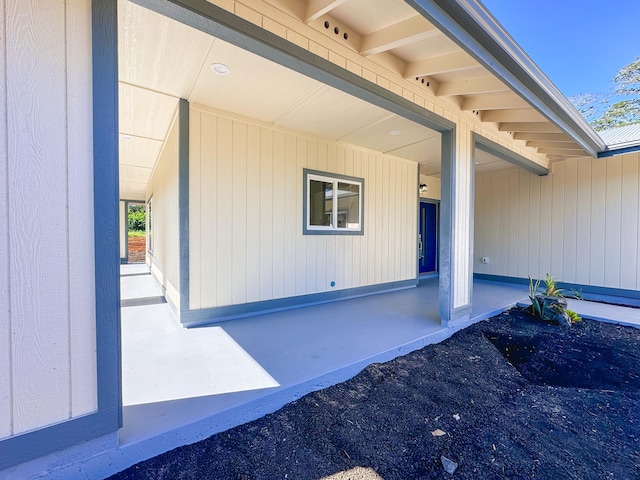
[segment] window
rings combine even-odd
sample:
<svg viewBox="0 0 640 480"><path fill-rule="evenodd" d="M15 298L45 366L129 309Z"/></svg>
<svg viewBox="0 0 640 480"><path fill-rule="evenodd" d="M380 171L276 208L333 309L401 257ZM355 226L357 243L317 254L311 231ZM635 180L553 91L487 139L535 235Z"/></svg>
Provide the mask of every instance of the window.
<svg viewBox="0 0 640 480"><path fill-rule="evenodd" d="M363 235L363 200L364 180L359 178L321 172L305 169L303 173L304 181L304 213L303 234L330 234Z"/></svg>

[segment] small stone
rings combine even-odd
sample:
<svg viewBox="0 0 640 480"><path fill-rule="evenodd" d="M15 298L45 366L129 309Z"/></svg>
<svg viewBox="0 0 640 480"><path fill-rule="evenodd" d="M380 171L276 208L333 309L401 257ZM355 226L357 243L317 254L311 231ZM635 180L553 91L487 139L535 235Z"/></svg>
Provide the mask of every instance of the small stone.
<svg viewBox="0 0 640 480"><path fill-rule="evenodd" d="M455 414L453 414L453 418L457 421L461 420L460 419L460 415L457 413Z"/></svg>
<svg viewBox="0 0 640 480"><path fill-rule="evenodd" d="M440 429L437 429L431 432L432 436L437 437L443 436L446 435L446 432L445 432Z"/></svg>
<svg viewBox="0 0 640 480"><path fill-rule="evenodd" d="M441 457L441 461L444 468L446 472L452 475L453 475L459 464L450 459L442 455Z"/></svg>

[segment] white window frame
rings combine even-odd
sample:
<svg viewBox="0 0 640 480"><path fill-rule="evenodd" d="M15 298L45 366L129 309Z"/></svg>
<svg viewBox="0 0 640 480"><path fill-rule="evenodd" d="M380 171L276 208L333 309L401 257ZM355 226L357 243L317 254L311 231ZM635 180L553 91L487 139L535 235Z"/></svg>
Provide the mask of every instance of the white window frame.
<svg viewBox="0 0 640 480"><path fill-rule="evenodd" d="M304 183L303 190L304 194L303 229L303 235L364 235L364 179L356 177L317 171L308 169L303 169L303 179ZM320 225L310 225L310 200L309 196L311 191L310 184L311 180L332 183L334 192L338 192L338 183L346 183L359 186L359 197L358 201L359 217L358 228L339 227L333 224L328 226ZM338 209L339 205L337 199L332 204L332 210L331 215L334 219L338 217L339 213Z"/></svg>

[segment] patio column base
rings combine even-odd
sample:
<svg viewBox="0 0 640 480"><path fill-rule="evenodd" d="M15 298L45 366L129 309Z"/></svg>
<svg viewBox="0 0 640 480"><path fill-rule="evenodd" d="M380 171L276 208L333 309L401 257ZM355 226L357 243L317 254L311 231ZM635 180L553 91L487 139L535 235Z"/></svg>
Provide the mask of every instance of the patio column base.
<svg viewBox="0 0 640 480"><path fill-rule="evenodd" d="M462 328L470 323L471 305L460 307L450 310L448 318L441 317L441 326L449 328L453 327Z"/></svg>

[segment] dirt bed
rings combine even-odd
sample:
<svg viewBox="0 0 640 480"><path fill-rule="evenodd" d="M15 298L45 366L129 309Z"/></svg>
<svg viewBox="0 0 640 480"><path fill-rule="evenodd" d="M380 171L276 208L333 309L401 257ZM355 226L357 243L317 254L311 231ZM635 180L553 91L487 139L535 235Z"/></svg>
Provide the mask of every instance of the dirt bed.
<svg viewBox="0 0 640 480"><path fill-rule="evenodd" d="M446 341L383 364L372 365L350 381L308 395L263 418L189 446L182 447L127 469L112 479L223 479L227 480L292 479L315 480L360 466L371 470L371 476L344 476L340 478L397 480L439 478L476 479L640 479L640 330L585 320L570 329L539 323L523 310L515 309L466 329ZM443 457L452 461L447 467L457 466L453 474L445 472Z"/></svg>
<svg viewBox="0 0 640 480"><path fill-rule="evenodd" d="M146 247L146 237L140 237L128 236L128 263L142 263L145 261Z"/></svg>

